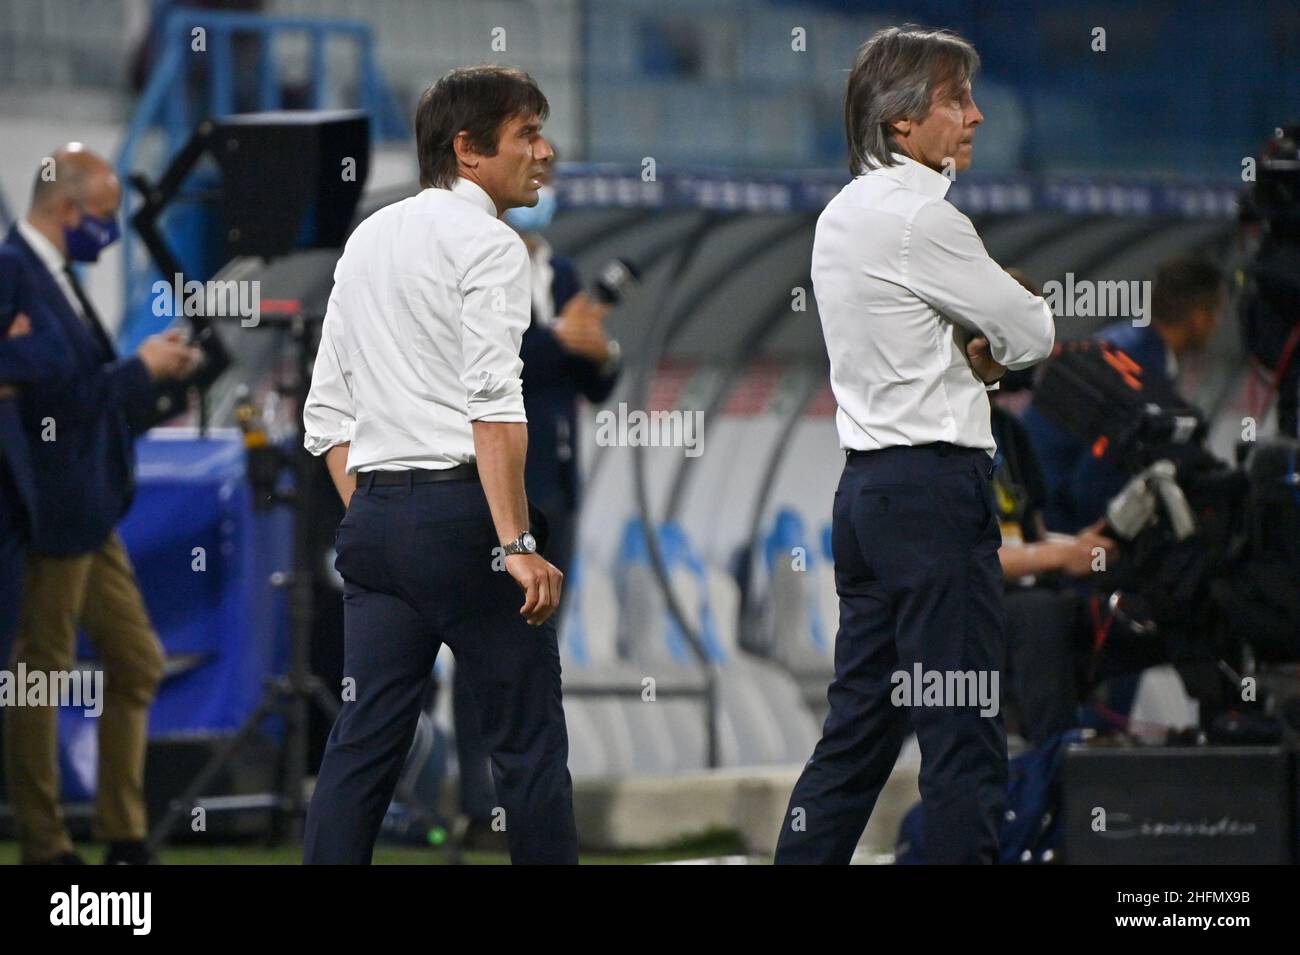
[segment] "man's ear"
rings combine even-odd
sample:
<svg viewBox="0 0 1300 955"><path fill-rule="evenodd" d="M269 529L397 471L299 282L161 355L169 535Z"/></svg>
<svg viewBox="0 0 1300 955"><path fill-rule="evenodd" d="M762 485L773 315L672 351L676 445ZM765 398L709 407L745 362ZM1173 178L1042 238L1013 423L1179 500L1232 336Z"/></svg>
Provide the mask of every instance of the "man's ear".
<svg viewBox="0 0 1300 955"><path fill-rule="evenodd" d="M467 130L460 130L453 139L453 147L459 164L469 168L475 168L478 164L478 154L473 150Z"/></svg>
<svg viewBox="0 0 1300 955"><path fill-rule="evenodd" d="M894 119L890 124L891 130L896 134L906 136L910 131L913 121L907 118Z"/></svg>
<svg viewBox="0 0 1300 955"><path fill-rule="evenodd" d="M69 226L79 218L77 202L70 196L65 194L61 196L57 199L56 212L59 223Z"/></svg>

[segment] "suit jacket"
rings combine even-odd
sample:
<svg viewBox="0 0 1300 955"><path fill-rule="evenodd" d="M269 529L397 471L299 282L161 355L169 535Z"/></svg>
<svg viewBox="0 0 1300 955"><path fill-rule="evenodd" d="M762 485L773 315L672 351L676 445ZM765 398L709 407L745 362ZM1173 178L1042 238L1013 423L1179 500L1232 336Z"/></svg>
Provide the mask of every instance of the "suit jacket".
<svg viewBox="0 0 1300 955"><path fill-rule="evenodd" d="M593 403L603 402L614 388L619 375L602 376L600 366L592 361L566 352L552 330L535 320L522 336L520 355L523 361L522 384L529 439L525 471L525 483L528 496L546 511L573 511L578 504L577 415L577 398L580 394ZM555 255L550 261L553 271L552 294L556 316L581 287L575 268L568 259Z"/></svg>
<svg viewBox="0 0 1300 955"><path fill-rule="evenodd" d="M149 401L154 389L144 363L137 357L118 358L106 336L92 333L65 297L54 277L14 227L1 248L15 258L33 299L41 303L50 321L41 323L41 347L57 353L56 372L22 387L19 412L31 455L35 492L36 527L31 549L40 554L68 556L96 551L128 509L134 493L134 448L126 414L127 407Z"/></svg>
<svg viewBox="0 0 1300 955"><path fill-rule="evenodd" d="M56 378L61 372L60 349L53 325L54 319L44 304L33 297L21 260L13 249L0 244L0 385L21 389L35 382ZM35 530L36 508L36 488L28 442L21 423L20 392L0 398L0 470L6 473L8 480L1 486L12 487L17 494L0 495L0 506L10 519L3 522L7 527L26 527L29 537ZM11 326L18 314L26 314L32 325L32 332L18 337L8 338Z"/></svg>

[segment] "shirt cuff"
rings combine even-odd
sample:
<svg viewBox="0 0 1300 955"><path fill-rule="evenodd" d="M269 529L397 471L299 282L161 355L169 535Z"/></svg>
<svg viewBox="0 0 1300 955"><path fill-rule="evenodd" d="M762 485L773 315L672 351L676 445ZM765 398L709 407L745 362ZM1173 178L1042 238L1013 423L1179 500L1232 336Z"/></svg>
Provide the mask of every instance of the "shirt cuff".
<svg viewBox="0 0 1300 955"><path fill-rule="evenodd" d="M986 384L985 387L986 392L989 392L999 390L1000 388L1001 379L990 384Z"/></svg>
<svg viewBox="0 0 1300 955"><path fill-rule="evenodd" d="M467 413L470 421L527 423L522 393L522 382L520 378L498 379L484 373L481 386L467 396Z"/></svg>
<svg viewBox="0 0 1300 955"><path fill-rule="evenodd" d="M310 433L304 433L304 447L314 456L319 457L332 448L339 445L351 443L353 427L349 425L344 432L325 435Z"/></svg>

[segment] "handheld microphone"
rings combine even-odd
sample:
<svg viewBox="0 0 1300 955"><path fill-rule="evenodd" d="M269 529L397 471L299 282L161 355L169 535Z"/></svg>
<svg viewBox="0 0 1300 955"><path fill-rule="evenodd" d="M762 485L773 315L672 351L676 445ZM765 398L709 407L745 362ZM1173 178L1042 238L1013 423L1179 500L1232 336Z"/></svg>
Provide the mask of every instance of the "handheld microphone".
<svg viewBox="0 0 1300 955"><path fill-rule="evenodd" d="M640 273L635 265L623 258L612 258L600 269L593 284L591 295L599 302L612 307L620 304L627 292L639 285Z"/></svg>

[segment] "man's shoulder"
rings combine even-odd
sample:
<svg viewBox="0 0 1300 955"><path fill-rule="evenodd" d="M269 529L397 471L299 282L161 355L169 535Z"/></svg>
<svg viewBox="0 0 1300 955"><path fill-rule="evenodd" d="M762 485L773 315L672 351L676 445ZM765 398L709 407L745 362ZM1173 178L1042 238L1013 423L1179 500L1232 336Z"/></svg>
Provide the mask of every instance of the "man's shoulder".
<svg viewBox="0 0 1300 955"><path fill-rule="evenodd" d="M899 255L917 233L934 235L950 233L955 224L953 217L962 215L944 199L925 195L902 186L889 178L866 175L854 179L835 196L819 216L814 234L814 258L821 265L828 255L833 261L851 249L851 255L860 255L865 248L875 254Z"/></svg>
<svg viewBox="0 0 1300 955"><path fill-rule="evenodd" d="M33 290L34 285L34 270L39 266L22 246L7 240L0 243L0 286L4 287L7 293L19 289Z"/></svg>
<svg viewBox="0 0 1300 955"><path fill-rule="evenodd" d="M349 242L357 237L380 229L402 217L405 211L418 197L418 195L404 198L380 207L369 214L358 224L349 238Z"/></svg>
<svg viewBox="0 0 1300 955"><path fill-rule="evenodd" d="M0 270L4 270L5 274L13 274L17 272L25 271L28 266L27 258L22 248L11 237L0 240Z"/></svg>
<svg viewBox="0 0 1300 955"><path fill-rule="evenodd" d="M889 220L902 225L912 222L924 211L928 218L940 220L963 215L944 198L926 195L905 185L890 177L867 174L858 176L845 185L830 201L821 214L822 220L856 222L861 229L876 229Z"/></svg>
<svg viewBox="0 0 1300 955"><path fill-rule="evenodd" d="M454 236L458 246L463 246L466 240L480 239L492 243L503 243L524 248L523 240L516 231L505 222L448 189L426 188L414 196L393 205L394 215L410 220L424 222L433 232Z"/></svg>
<svg viewBox="0 0 1300 955"><path fill-rule="evenodd" d="M479 240L494 244L503 243L524 248L522 238L504 222L468 204L447 190L430 188L375 210L358 224L349 238L344 251L363 252L373 247L375 236L393 230L402 230L404 234L426 233L431 242L446 237L455 240L445 245L454 257L468 246L479 246Z"/></svg>
<svg viewBox="0 0 1300 955"><path fill-rule="evenodd" d="M528 250L521 235L504 221L478 210L478 214L471 216L458 232L452 251L453 256L460 265L462 271L475 263L495 260L509 263L509 267L527 275L530 271Z"/></svg>

